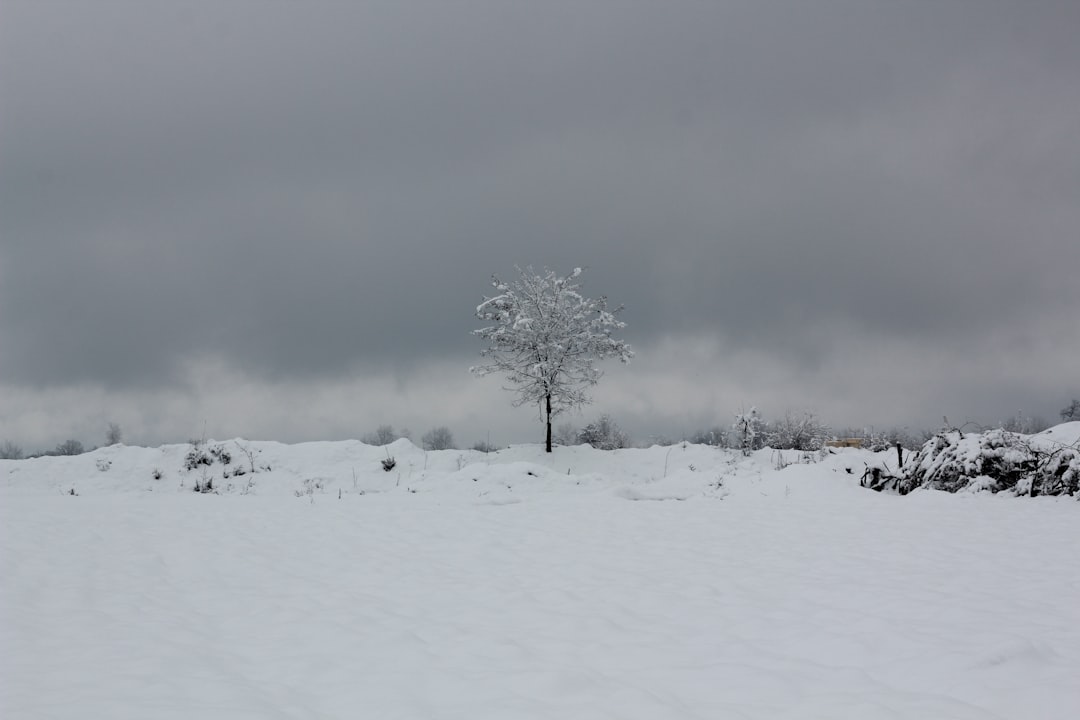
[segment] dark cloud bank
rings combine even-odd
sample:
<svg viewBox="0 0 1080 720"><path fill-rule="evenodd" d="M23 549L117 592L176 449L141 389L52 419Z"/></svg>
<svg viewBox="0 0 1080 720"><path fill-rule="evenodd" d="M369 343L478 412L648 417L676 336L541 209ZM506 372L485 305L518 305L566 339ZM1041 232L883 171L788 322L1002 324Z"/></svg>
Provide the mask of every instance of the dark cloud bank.
<svg viewBox="0 0 1080 720"><path fill-rule="evenodd" d="M0 394L0 436L44 443L121 419L133 441L178 440L209 422L218 432L295 439L355 436L381 422L458 425L463 439L499 427L499 443L533 438L532 416L509 408L496 383L466 376L477 351L472 313L492 272L511 273L514 263L589 268L585 287L623 304L638 362L612 371L598 390L598 404L644 434L728 421L731 411L756 402L768 415L809 406L836 423L934 424L942 414L991 422L1019 411L1049 418L1080 389L1080 202L1080 11L1074 3L640 3L583 3L5 3L0 10Z"/></svg>

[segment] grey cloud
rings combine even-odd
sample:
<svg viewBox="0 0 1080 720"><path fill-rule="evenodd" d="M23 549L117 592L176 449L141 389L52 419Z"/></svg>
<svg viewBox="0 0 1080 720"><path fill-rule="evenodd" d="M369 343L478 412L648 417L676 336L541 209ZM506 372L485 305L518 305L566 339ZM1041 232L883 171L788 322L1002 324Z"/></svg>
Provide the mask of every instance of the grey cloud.
<svg viewBox="0 0 1080 720"><path fill-rule="evenodd" d="M829 362L834 345L856 346L866 333L884 332L928 353L945 339L977 341L1024 323L1032 313L1057 313L1065 324L1080 304L1076 227L1080 226L1080 88L1080 13L1070 4L727 3L671 5L641 2L413 4L137 3L54 4L5 3L0 34L0 381L45 387L86 381L118 388L184 383L185 361L214 354L266 381L331 378L392 368L404 376L426 362L473 353L471 313L491 272L509 273L514 263L591 268L586 286L626 305L630 340L646 348L671 333L698 333L814 366Z"/></svg>

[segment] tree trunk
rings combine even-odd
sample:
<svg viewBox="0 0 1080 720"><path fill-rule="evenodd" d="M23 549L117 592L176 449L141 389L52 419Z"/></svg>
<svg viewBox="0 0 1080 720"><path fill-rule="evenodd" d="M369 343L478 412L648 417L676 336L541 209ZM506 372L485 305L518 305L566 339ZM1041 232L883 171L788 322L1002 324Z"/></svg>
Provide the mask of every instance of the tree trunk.
<svg viewBox="0 0 1080 720"><path fill-rule="evenodd" d="M546 394L546 452L551 453L552 451L552 415L551 394Z"/></svg>

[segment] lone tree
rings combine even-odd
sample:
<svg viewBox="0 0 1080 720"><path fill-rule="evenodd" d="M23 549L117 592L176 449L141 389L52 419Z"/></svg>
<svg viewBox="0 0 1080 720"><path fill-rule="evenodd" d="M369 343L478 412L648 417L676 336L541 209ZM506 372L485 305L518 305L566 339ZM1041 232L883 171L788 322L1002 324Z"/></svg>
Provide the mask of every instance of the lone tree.
<svg viewBox="0 0 1080 720"><path fill-rule="evenodd" d="M120 426L114 422L109 422L106 432L106 445L111 446L120 443L122 440L122 432Z"/></svg>
<svg viewBox="0 0 1080 720"><path fill-rule="evenodd" d="M591 402L585 388L596 384L603 374L595 362L610 357L627 363L633 355L628 343L611 337L612 332L626 326L614 316L623 308L608 311L606 298L589 299L579 292L581 269L577 268L567 277L561 277L549 270L537 275L531 267L515 267L520 278L506 284L494 276L492 284L498 294L483 301L476 309L477 318L491 324L472 332L489 344L480 354L489 362L469 369L476 375L504 374L517 395L513 406L538 403L546 425L546 452L552 452L552 417L569 408L582 406Z"/></svg>

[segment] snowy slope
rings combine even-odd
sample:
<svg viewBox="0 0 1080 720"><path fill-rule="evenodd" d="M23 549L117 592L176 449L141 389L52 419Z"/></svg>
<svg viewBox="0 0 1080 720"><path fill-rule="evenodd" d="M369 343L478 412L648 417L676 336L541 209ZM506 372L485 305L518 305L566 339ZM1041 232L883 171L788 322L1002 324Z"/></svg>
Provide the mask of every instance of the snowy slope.
<svg viewBox="0 0 1080 720"><path fill-rule="evenodd" d="M1061 718L1080 717L1080 561L1080 504L1072 498L1015 498L924 491L905 497L874 493L857 486L868 452L846 449L813 464L800 464L801 454L762 451L750 458L699 446L601 452L579 446L546 454L531 445L487 455L470 451L423 452L402 440L383 450L352 442L287 444L227 441L234 462L181 470L190 447L106 448L79 457L0 462L0 717L7 718L823 718ZM193 493L205 470L221 494ZM390 473L380 467L388 452L398 463ZM261 471L227 478L241 464Z"/></svg>
<svg viewBox="0 0 1080 720"><path fill-rule="evenodd" d="M1063 423L1030 436L1033 440L1049 447L1074 445L1080 442L1080 421L1072 421Z"/></svg>

